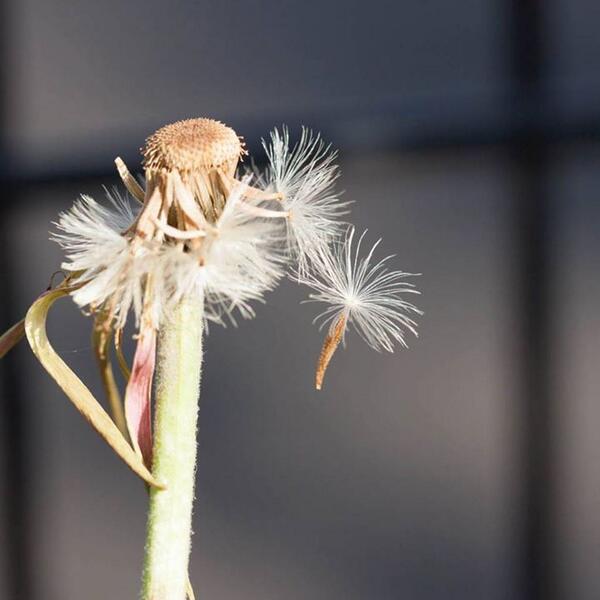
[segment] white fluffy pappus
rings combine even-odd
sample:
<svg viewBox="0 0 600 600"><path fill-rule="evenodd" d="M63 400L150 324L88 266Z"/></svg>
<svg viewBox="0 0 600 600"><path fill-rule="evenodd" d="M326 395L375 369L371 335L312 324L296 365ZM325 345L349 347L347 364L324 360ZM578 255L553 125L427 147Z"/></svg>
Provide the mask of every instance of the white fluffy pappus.
<svg viewBox="0 0 600 600"><path fill-rule="evenodd" d="M99 204L89 196L82 195L69 210L62 213L55 224L59 232L51 236L65 251L66 259L61 266L66 271L79 274L77 278L83 284L71 294L74 300L80 307L96 308L110 303L118 326L123 326L130 310L134 309L137 319L141 314L144 301L144 284L146 277L155 266L156 248L147 243L140 244L134 255L127 238L122 234L135 221L136 211L127 198L116 192L111 193L107 191L107 196L112 206L112 210Z"/></svg>
<svg viewBox="0 0 600 600"><path fill-rule="evenodd" d="M224 315L235 324L233 313L236 308L245 319L255 316L250 301L263 301L264 293L274 288L283 274L284 256L282 252L282 219L266 218L242 197L244 184L235 187L226 200L223 210L215 224L208 227L199 244L190 244L179 241L144 241L137 239L135 244L124 233L135 220L136 212L126 198L116 194L109 194L112 210L99 204L88 196L83 196L67 211L61 214L56 225L59 231L51 237L65 250L66 258L61 267L67 271L78 274L77 279L83 284L71 294L80 307L93 309L104 307L113 313L117 327L123 327L129 312L133 310L138 323L144 309L153 326L157 327L173 306L184 298L194 298L204 301L206 318L224 325Z"/></svg>
<svg viewBox="0 0 600 600"><path fill-rule="evenodd" d="M391 255L375 262L372 257L381 240L377 241L365 255L361 257L361 249L366 231L355 241L355 227L349 227L344 237L333 242L331 249L321 249L312 256L309 270L296 273L298 282L316 290L305 302L318 302L330 305L313 320L321 323L321 328L330 325L329 336L334 328L342 322L341 340L345 334L347 323L351 325L370 347L377 351L385 350L393 353L395 342L407 348L405 336L407 331L417 336L416 323L412 316L423 314L417 307L403 299L404 294L419 294L414 285L406 280L411 274L387 268Z"/></svg>
<svg viewBox="0 0 600 600"><path fill-rule="evenodd" d="M264 293L274 288L283 274L284 257L281 252L281 219L265 218L253 213L252 206L245 203L242 198L244 185L235 188L226 200L223 210L216 223L208 230L200 245L195 249L183 252L181 247L172 246L163 248L163 271L171 302L177 303L184 297L204 297L206 318L223 325L225 316L235 325L234 312L236 308L245 319L255 316L250 301L263 301Z"/></svg>
<svg viewBox="0 0 600 600"><path fill-rule="evenodd" d="M281 131L274 129L270 136L270 144L263 140L263 144L269 163L264 179L268 188L283 194L282 205L290 215L287 221L287 237L289 249L297 258L299 271L304 270L311 254L320 252L340 230L340 217L348 213L349 202L342 202L334 187L340 172L336 164L337 153L317 135L303 126L300 140L290 149L288 128L284 126Z"/></svg>

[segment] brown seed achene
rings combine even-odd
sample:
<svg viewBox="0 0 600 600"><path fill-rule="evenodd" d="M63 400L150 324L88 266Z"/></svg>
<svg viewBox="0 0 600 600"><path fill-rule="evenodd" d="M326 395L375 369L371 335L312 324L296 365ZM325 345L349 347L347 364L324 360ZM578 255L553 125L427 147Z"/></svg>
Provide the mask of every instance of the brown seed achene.
<svg viewBox="0 0 600 600"><path fill-rule="evenodd" d="M341 341L344 333L347 322L347 316L343 312L337 319L330 331L325 339L318 361L316 373L315 386L317 390L321 390L323 381L328 365Z"/></svg>

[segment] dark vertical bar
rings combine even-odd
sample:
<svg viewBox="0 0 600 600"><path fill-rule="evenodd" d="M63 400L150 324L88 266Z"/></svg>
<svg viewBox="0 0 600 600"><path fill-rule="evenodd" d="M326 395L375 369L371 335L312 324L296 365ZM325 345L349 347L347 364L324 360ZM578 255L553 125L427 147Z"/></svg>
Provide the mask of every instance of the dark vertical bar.
<svg viewBox="0 0 600 600"><path fill-rule="evenodd" d="M0 525L0 538L5 556L7 595L11 600L32 600L34 587L32 577L31 497L28 477L31 453L31 448L27 428L27 405L24 400L20 383L22 373L13 352L0 361L0 370L3 385L0 391L0 458L4 463L5 480L3 486L4 521ZM0 279L2 292L0 296L0 328L4 329L21 317L24 307L16 308L14 301L14 250L9 241L10 214L16 202L19 191L11 179L10 153L7 143L7 131L11 110L9 66L11 35L10 26L11 14L8 0L0 0L0 186L3 196L0 202Z"/></svg>
<svg viewBox="0 0 600 600"><path fill-rule="evenodd" d="M560 596L558 571L555 515L555 430L554 409L550 379L551 373L551 257L552 211L546 188L549 161L548 136L543 127L545 46L542 0L512 0L513 37L511 62L514 116L517 135L511 146L511 157L516 184L515 202L519 296L518 309L522 348L521 373L523 384L520 412L522 429L521 446L522 458L521 587L523 599L532 600L557 600Z"/></svg>
<svg viewBox="0 0 600 600"><path fill-rule="evenodd" d="M555 438L553 398L549 378L551 374L551 333L549 329L551 310L550 290L549 243L552 227L550 211L544 206L546 198L543 181L546 173L546 149L532 141L513 150L518 190L516 196L518 205L517 243L518 277L520 282L519 315L521 338L523 394L520 399L522 475L522 582L525 598L529 600L554 600L559 598L555 511Z"/></svg>
<svg viewBox="0 0 600 600"><path fill-rule="evenodd" d="M31 461L31 440L27 428L27 407L20 382L24 374L18 363L15 351L8 353L0 362L2 381L0 404L0 453L4 462L5 481L3 485L4 521L1 526L2 532L0 536L5 554L6 576L8 596L11 600L33 600L32 561L32 517L30 481L28 477ZM8 211L4 209L0 213L0 279L2 283L2 298L0 308L0 321L2 331L22 316L22 311L16 311L12 291L14 273L11 258L13 251L8 242L5 224L9 221Z"/></svg>

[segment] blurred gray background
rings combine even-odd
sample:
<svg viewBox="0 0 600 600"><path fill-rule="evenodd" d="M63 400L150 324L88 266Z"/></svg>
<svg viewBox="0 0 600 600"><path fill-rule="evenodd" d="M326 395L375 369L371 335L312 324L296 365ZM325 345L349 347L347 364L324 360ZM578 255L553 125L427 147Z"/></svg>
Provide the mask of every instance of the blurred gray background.
<svg viewBox="0 0 600 600"><path fill-rule="evenodd" d="M600 447L597 434L600 410L599 336L600 188L600 4L591 0L477 0L248 2L11 0L2 4L0 72L2 88L0 118L0 315L3 328L20 318L61 262L61 251L47 239L51 221L82 192L101 199L103 186L118 183L111 162L119 154L137 171L143 139L162 124L190 116L219 117L245 136L256 160L261 163L260 140L275 124L310 125L339 147L344 197L353 200L352 222L383 240L382 252L397 252L397 268L421 273L419 305L426 313L411 350L378 356L352 334L347 348L335 356L322 393L313 391L314 364L323 338L310 324L315 307L299 304L306 292L287 282L239 329L210 329L202 388L192 578L199 599L240 600L597 600L600 596ZM0 363L0 598L38 600L137 598L143 549L146 499L144 489L82 420L23 345ZM62 357L100 394L89 335L92 324L68 301L52 312L49 335Z"/></svg>

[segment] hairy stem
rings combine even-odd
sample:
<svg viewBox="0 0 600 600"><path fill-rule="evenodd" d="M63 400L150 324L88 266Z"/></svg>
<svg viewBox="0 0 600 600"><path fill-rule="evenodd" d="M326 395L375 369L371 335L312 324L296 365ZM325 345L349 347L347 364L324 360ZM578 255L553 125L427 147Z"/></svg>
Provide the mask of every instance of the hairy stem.
<svg viewBox="0 0 600 600"><path fill-rule="evenodd" d="M199 401L199 392L202 358L203 311L201 303L182 302L174 311L159 333L156 378L156 413L154 427L153 476L166 484L166 490L151 489L145 553L142 600L185 600L188 566L191 543L191 520L194 491L196 456L196 435Z"/></svg>

